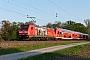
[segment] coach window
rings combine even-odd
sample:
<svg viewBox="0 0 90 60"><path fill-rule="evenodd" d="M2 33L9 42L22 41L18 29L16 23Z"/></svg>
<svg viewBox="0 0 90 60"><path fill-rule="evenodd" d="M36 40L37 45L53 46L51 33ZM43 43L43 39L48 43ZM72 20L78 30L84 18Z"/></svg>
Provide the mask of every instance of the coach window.
<svg viewBox="0 0 90 60"><path fill-rule="evenodd" d="M58 33L59 35L59 30Z"/></svg>
<svg viewBox="0 0 90 60"><path fill-rule="evenodd" d="M65 34L64 37L66 37Z"/></svg>
<svg viewBox="0 0 90 60"><path fill-rule="evenodd" d="M68 37L71 38L71 36Z"/></svg>
<svg viewBox="0 0 90 60"><path fill-rule="evenodd" d="M61 31L60 34L62 34Z"/></svg>
<svg viewBox="0 0 90 60"><path fill-rule="evenodd" d="M33 27L31 27L31 30L33 30Z"/></svg>

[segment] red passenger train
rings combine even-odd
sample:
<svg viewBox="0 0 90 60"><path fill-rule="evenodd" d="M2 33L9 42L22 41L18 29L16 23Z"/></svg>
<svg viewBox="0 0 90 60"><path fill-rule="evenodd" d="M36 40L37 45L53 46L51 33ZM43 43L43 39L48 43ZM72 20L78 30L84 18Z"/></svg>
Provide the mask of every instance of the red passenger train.
<svg viewBox="0 0 90 60"><path fill-rule="evenodd" d="M19 35L18 33L19 37L19 39L25 39L29 38L30 39L35 38L36 39L37 37L37 41L39 37L39 40L44 38L49 39L49 38L54 39L88 39L88 34L86 34L78 32L65 29L59 28L52 28L40 27L30 24L28 25L22 25L20 26L20 30L18 31Z"/></svg>

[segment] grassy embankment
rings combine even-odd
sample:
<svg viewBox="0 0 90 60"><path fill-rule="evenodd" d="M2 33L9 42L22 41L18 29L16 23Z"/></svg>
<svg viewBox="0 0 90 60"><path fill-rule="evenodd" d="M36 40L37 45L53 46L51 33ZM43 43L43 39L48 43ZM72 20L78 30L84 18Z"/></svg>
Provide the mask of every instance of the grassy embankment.
<svg viewBox="0 0 90 60"><path fill-rule="evenodd" d="M17 46L10 48L4 48L6 49L0 48L0 55L2 55L14 53L27 51L32 50L43 48L48 47L54 46L63 45L74 43L77 43L75 42L63 42L61 43L55 43L51 44L53 43L49 44L41 44L33 46Z"/></svg>
<svg viewBox="0 0 90 60"><path fill-rule="evenodd" d="M82 53L81 50L87 46L85 45L79 45L81 46L77 46L69 48L68 48L61 50L49 53L47 53L43 54L30 57L23 59L18 59L21 60L56 60L54 59L58 60L60 60L56 58L60 57L58 58L63 57L64 57L68 55L77 55Z"/></svg>

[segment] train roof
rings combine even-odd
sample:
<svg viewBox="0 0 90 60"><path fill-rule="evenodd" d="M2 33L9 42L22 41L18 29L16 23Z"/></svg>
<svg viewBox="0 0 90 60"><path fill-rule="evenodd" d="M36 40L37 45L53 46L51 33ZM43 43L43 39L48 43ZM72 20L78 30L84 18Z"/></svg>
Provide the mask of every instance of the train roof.
<svg viewBox="0 0 90 60"><path fill-rule="evenodd" d="M61 32L68 32L70 33L74 32L74 31L61 28L57 28L63 31Z"/></svg>
<svg viewBox="0 0 90 60"><path fill-rule="evenodd" d="M61 28L57 28L63 31L61 32L66 32L73 33L73 32L78 34L89 35L84 33L79 32L66 29Z"/></svg>

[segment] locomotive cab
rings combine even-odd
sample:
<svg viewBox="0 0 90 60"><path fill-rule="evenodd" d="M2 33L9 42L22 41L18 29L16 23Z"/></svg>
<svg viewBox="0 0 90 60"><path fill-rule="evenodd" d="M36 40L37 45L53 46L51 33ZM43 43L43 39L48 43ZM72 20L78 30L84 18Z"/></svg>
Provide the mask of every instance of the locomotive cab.
<svg viewBox="0 0 90 60"><path fill-rule="evenodd" d="M30 37L31 36L35 35L35 26L33 25L22 25L20 26L19 35L19 39L25 39Z"/></svg>

